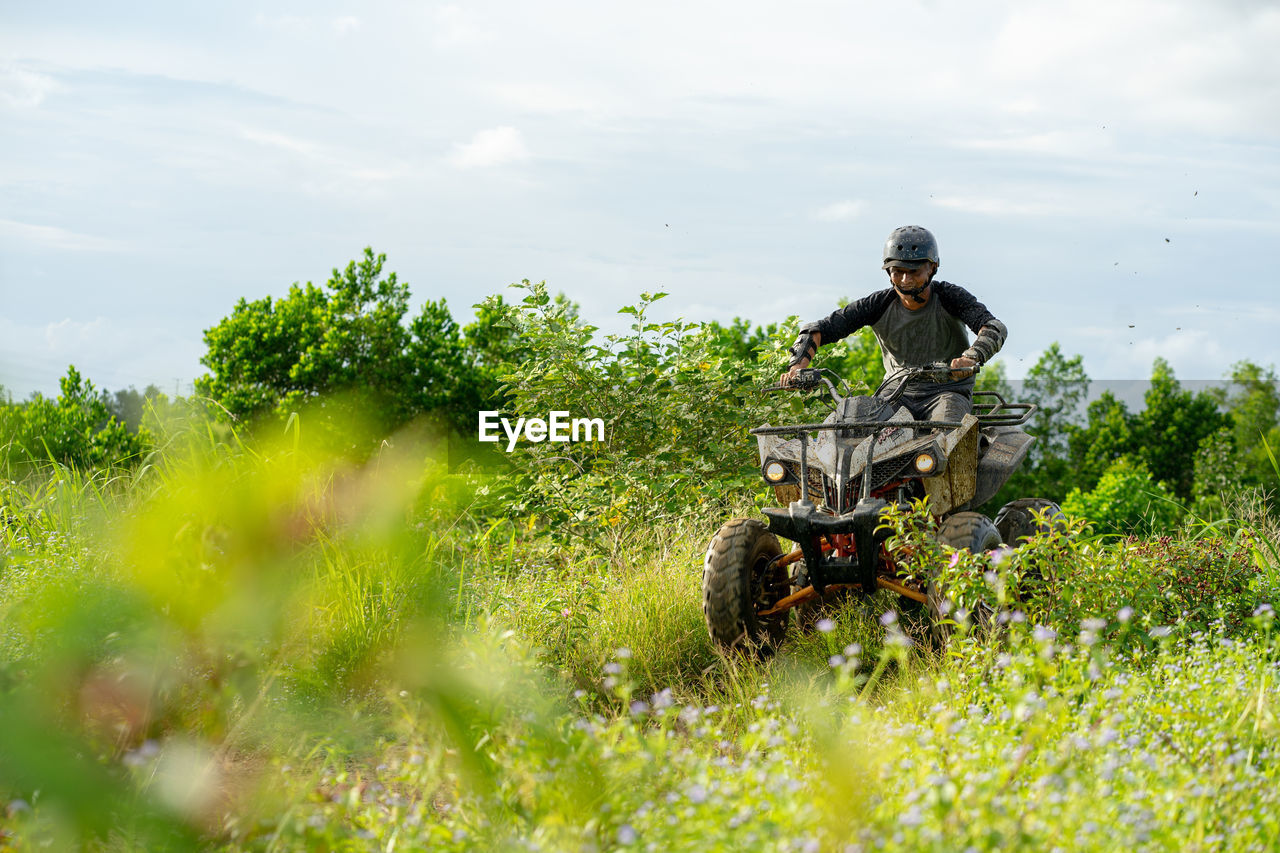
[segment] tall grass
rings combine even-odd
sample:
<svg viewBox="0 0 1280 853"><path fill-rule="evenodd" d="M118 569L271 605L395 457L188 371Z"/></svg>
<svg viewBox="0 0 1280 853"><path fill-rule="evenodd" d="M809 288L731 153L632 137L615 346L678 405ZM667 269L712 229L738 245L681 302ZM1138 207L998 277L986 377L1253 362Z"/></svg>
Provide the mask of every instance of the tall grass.
<svg viewBox="0 0 1280 853"><path fill-rule="evenodd" d="M303 419L282 435L248 439L192 427L136 471L98 474L57 467L0 482L0 800L5 808L0 845L62 849L728 849L1269 849L1280 841L1277 800L1275 576L1260 566L1276 544L1264 534L1122 541L1044 537L996 565L973 558L973 594L997 594L1013 566L1050 565L1057 579L1038 603L1003 609L996 631L962 633L943 649L929 644L926 623L886 593L831 607L808 633L795 632L772 660L720 656L711 646L702 621L699 585L703 547L718 521L696 511L660 527L629 528L624 521L589 541L564 544L527 517L498 516L482 498L479 475L451 473L415 435L402 435L365 460L311 439Z"/></svg>

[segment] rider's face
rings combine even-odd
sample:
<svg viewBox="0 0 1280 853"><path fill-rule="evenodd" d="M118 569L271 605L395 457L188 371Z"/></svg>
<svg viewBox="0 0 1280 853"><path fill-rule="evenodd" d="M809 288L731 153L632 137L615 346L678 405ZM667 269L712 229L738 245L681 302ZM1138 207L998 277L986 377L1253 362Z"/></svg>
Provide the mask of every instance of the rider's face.
<svg viewBox="0 0 1280 853"><path fill-rule="evenodd" d="M889 266L888 273L892 284L898 289L909 292L917 291L928 283L934 271L933 263L927 263L917 268L912 268L897 266Z"/></svg>

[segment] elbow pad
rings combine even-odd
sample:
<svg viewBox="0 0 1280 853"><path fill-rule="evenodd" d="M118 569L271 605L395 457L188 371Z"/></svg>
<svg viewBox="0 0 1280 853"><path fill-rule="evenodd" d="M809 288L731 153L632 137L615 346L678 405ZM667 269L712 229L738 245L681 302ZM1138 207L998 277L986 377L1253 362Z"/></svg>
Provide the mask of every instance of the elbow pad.
<svg viewBox="0 0 1280 853"><path fill-rule="evenodd" d="M1003 323L993 318L981 327L972 345L964 351L963 356L974 359L980 364L984 364L1000 350L1007 336L1007 330Z"/></svg>
<svg viewBox="0 0 1280 853"><path fill-rule="evenodd" d="M813 340L813 334L820 330L818 322L810 322L801 327L797 338L790 351L791 355L790 365L793 366L798 364L806 358L811 360L816 354L817 346Z"/></svg>

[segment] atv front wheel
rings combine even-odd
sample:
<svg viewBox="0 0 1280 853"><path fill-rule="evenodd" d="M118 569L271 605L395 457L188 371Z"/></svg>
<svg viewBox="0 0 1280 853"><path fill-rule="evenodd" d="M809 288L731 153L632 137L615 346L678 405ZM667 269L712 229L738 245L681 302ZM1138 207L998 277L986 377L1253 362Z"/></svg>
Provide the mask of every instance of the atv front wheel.
<svg viewBox="0 0 1280 853"><path fill-rule="evenodd" d="M979 553L994 549L1001 545L1001 533L990 519L978 512L959 512L948 517L939 526L937 538L940 543L956 549Z"/></svg>
<svg viewBox="0 0 1280 853"><path fill-rule="evenodd" d="M765 654L772 653L783 639L787 626L787 612L762 618L756 614L769 609L789 592L788 570L775 564L782 552L777 538L757 519L737 518L725 523L712 539L706 553L703 577L703 610L710 636L714 644L723 650L747 648Z"/></svg>
<svg viewBox="0 0 1280 853"><path fill-rule="evenodd" d="M1024 540L1037 534L1050 532L1054 527L1062 528L1064 517L1057 503L1049 500L1038 498L1026 498L1012 501L1002 506L995 518L995 524L1004 542L1013 547L1017 547ZM1044 522L1038 522L1034 516L1034 512L1042 512L1045 518Z"/></svg>

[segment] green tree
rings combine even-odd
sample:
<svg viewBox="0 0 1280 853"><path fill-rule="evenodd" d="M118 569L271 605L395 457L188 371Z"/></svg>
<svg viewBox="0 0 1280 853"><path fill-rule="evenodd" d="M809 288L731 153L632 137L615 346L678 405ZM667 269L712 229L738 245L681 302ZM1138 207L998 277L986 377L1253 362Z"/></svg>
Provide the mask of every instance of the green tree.
<svg viewBox="0 0 1280 853"><path fill-rule="evenodd" d="M1209 520L1218 520L1226 516L1228 497L1241 488L1245 475L1235 445L1235 437L1231 429L1223 427L1201 441L1194 459L1194 477L1192 493L1194 511L1199 517Z"/></svg>
<svg viewBox="0 0 1280 853"><path fill-rule="evenodd" d="M1230 419L1218 410L1218 402L1206 392L1194 394L1182 389L1169 363L1160 357L1154 363L1150 386L1144 396L1145 408L1137 417L1134 436L1142 458L1156 480L1167 484L1180 500L1191 501L1196 453L1202 441L1220 429L1230 425Z"/></svg>
<svg viewBox="0 0 1280 853"><path fill-rule="evenodd" d="M1038 407L1025 429L1036 438L1025 461L991 502L992 512L1008 500L1024 497L1040 497L1059 501L1078 482L1068 457L1069 438L1089 386L1089 379L1084 369L1081 355L1065 358L1058 343L1054 341L1029 371L1024 382L1020 402L1033 403Z"/></svg>
<svg viewBox="0 0 1280 853"><path fill-rule="evenodd" d="M1080 409L1087 396L1090 380L1084 368L1082 356L1078 354L1069 358L1063 356L1059 343L1054 341L1028 372L1024 384L1024 397L1039 407L1027 429L1038 438L1032 454L1037 463L1049 458L1061 460L1065 457L1068 445L1069 426L1078 422Z"/></svg>
<svg viewBox="0 0 1280 853"><path fill-rule="evenodd" d="M1263 443L1264 439L1274 451L1280 451L1280 387L1274 367L1265 368L1246 360L1233 365L1230 375L1231 385L1226 389L1215 389L1214 397L1231 416L1234 441L1245 483L1256 486L1274 485L1275 473Z"/></svg>
<svg viewBox="0 0 1280 853"><path fill-rule="evenodd" d="M458 429L473 428L474 408L468 414L469 363L461 330L453 320L444 300L427 300L418 315L406 324L410 292L394 273L383 276L384 256L366 247L362 260L350 262L344 270L335 269L323 287L293 284L283 299L239 300L231 314L204 333L207 352L201 361L211 372L195 380L197 393L211 399L237 419L253 421L271 413L283 417L312 405L324 406L330 414L357 417L382 435L422 413L437 413Z"/></svg>
<svg viewBox="0 0 1280 853"><path fill-rule="evenodd" d="M109 412L132 432L136 432L142 426L149 406L166 397L157 386L151 384L141 393L133 387L117 390L113 395L103 390L102 399Z"/></svg>
<svg viewBox="0 0 1280 853"><path fill-rule="evenodd" d="M1087 406L1085 426L1069 430L1068 439L1069 455L1077 486L1087 491L1093 488L1108 468L1122 456L1137 452L1137 418L1129 412L1126 404L1108 390Z"/></svg>

